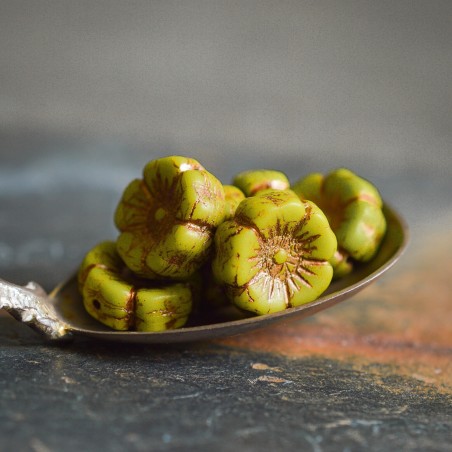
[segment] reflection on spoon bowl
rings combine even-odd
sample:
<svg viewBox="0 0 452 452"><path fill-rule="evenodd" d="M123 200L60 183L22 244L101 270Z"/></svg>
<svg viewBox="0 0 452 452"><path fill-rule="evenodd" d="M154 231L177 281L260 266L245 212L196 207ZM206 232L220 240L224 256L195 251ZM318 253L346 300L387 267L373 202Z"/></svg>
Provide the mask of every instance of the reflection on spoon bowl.
<svg viewBox="0 0 452 452"><path fill-rule="evenodd" d="M79 293L75 276L58 287L47 296L38 285L32 283L24 288L0 280L0 306L6 309L17 318L42 332L50 338L61 339L77 336L85 336L105 340L134 343L169 343L205 340L242 333L278 322L295 318L300 319L314 314L349 298L377 279L393 266L406 248L408 239L408 227L397 212L385 205L384 211L387 222L387 232L378 253L370 262L357 266L351 274L332 283L326 292L319 298L311 303L272 314L230 320L232 316L222 317L206 317L183 328L158 332L122 332L112 330L98 322L86 313Z"/></svg>

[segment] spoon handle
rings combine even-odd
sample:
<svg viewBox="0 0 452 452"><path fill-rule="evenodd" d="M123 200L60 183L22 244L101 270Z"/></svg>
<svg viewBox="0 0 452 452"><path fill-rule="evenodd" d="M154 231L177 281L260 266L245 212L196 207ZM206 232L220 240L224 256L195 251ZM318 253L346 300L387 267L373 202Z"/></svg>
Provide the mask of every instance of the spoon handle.
<svg viewBox="0 0 452 452"><path fill-rule="evenodd" d="M43 334L49 339L58 340L69 338L71 336L69 327L57 315L50 297L46 293L37 283L30 282L25 286L19 286L9 282L0 279L0 308L3 308L17 319Z"/></svg>

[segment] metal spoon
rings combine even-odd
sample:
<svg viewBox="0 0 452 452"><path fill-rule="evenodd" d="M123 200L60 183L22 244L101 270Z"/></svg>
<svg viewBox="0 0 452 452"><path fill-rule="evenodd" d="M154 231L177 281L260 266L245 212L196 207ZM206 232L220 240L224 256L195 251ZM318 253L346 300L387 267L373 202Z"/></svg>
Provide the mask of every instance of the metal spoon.
<svg viewBox="0 0 452 452"><path fill-rule="evenodd" d="M93 338L113 341L135 343L163 343L186 342L211 339L241 333L266 326L273 323L295 318L299 319L309 316L349 298L377 279L395 264L407 246L408 238L408 227L399 214L385 204L384 211L388 225L384 240L376 256L369 262L358 267L348 276L332 283L329 288L320 298L308 304L267 315L229 320L230 316L211 318L207 317L181 329L158 332L124 332L114 331L97 322L85 312L77 286L75 275L47 295L39 285L32 282L23 287L0 280L0 308L4 308L16 318L42 333L50 339L66 339L78 336L88 336Z"/></svg>

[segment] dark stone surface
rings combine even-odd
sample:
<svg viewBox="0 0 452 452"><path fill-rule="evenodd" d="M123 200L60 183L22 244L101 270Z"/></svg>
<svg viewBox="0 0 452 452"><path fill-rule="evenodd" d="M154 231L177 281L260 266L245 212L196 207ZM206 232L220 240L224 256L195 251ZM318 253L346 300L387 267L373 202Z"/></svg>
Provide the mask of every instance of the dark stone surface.
<svg viewBox="0 0 452 452"><path fill-rule="evenodd" d="M2 365L0 371L0 450L112 450L168 450L227 451L294 450L335 451L386 450L447 451L451 437L452 421L452 396L438 393L418 381L395 376L379 377L371 371L356 371L350 365L316 357L293 359L225 347L212 343L175 347L148 347L101 344L83 341L62 346L46 345L31 333L23 331L8 318L0 318L0 338Z"/></svg>

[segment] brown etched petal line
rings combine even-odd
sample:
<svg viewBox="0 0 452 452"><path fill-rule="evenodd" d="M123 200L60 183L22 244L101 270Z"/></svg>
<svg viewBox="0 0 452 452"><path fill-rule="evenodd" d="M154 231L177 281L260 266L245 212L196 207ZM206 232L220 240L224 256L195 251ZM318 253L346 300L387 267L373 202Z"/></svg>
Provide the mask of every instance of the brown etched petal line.
<svg viewBox="0 0 452 452"><path fill-rule="evenodd" d="M305 278L301 269L299 267L296 271L296 274L293 275L293 278L300 281L301 284L309 288L312 288L312 286L310 282Z"/></svg>
<svg viewBox="0 0 452 452"><path fill-rule="evenodd" d="M256 234L257 238L261 241L266 241L267 239L257 226L251 221L247 218L246 218L239 214L234 219L237 225L242 227L243 228L251 229Z"/></svg>

